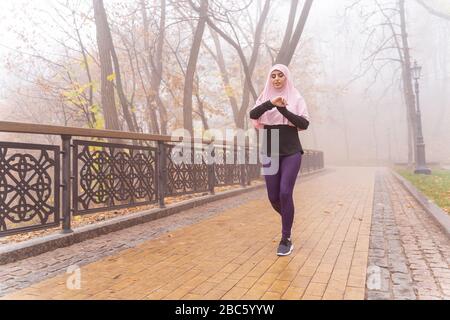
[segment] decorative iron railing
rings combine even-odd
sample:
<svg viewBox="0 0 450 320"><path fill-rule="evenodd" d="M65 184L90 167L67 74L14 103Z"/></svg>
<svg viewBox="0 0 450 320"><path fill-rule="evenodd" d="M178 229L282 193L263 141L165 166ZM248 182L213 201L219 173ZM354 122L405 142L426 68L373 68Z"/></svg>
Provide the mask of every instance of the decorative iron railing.
<svg viewBox="0 0 450 320"><path fill-rule="evenodd" d="M73 164L72 169L74 181L73 186L73 203L74 215L83 214L131 206L151 204L158 201L156 157L158 149L151 147L145 147L88 141L73 140Z"/></svg>
<svg viewBox="0 0 450 320"><path fill-rule="evenodd" d="M61 226L63 232L71 232L71 216L158 203L160 207L165 207L165 197L202 192L213 194L216 186L240 185L246 188L252 181L260 178L260 164L249 164L249 153L255 150L248 146L230 146L223 142L203 141L189 141L189 163L181 163L174 161L173 152L180 152L174 144L183 140L166 136L108 130L87 129L0 121L0 132L28 133L46 135L59 135L61 139L61 146L10 142L0 142L0 237L24 232ZM301 174L324 168L323 152L306 149L302 159ZM205 151L208 147L217 161L206 163ZM238 163L237 158L239 149L245 151L245 163ZM79 140L74 137L89 138L93 140ZM93 141L100 138L109 142ZM133 143L123 143L129 139ZM229 164L229 158L235 159Z"/></svg>
<svg viewBox="0 0 450 320"><path fill-rule="evenodd" d="M57 226L60 222L60 195L59 191L60 165L60 148L56 146L50 146L35 144L0 142L0 235L6 235L26 231Z"/></svg>

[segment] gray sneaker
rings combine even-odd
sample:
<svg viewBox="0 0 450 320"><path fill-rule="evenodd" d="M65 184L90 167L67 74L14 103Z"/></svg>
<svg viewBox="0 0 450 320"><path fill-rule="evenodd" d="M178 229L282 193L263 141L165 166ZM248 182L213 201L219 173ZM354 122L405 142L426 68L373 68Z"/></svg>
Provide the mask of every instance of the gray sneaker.
<svg viewBox="0 0 450 320"><path fill-rule="evenodd" d="M285 256L290 255L294 247L290 239L282 239L279 244L277 252L278 257L279 256Z"/></svg>

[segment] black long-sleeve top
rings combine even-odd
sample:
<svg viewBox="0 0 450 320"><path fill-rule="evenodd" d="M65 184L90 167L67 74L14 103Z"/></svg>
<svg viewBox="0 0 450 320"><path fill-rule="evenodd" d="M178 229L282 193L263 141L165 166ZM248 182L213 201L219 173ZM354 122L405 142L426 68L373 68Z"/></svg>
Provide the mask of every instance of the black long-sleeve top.
<svg viewBox="0 0 450 320"><path fill-rule="evenodd" d="M303 117L293 113L284 107L278 107L269 100L250 110L250 118L256 120L260 118L264 113L274 108L275 108L288 120L296 127L285 124L279 125L264 125L264 128L268 134L263 135L262 152L271 157L271 136L272 130L279 130L279 150L278 154L281 156L290 155L299 152L304 153L298 134L298 129L305 130L309 127L309 121Z"/></svg>

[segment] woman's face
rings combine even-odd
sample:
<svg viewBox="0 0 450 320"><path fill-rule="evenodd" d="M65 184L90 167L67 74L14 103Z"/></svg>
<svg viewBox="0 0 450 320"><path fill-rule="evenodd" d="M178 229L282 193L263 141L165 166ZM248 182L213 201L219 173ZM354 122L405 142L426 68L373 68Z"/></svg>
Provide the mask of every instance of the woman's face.
<svg viewBox="0 0 450 320"><path fill-rule="evenodd" d="M274 70L271 74L271 79L273 87L277 89L282 89L285 84L286 78L282 71L276 70Z"/></svg>

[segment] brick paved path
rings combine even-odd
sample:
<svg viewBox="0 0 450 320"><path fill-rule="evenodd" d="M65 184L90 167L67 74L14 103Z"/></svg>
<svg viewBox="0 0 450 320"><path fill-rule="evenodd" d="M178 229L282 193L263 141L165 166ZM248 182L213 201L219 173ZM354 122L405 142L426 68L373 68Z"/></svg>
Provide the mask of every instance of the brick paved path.
<svg viewBox="0 0 450 320"><path fill-rule="evenodd" d="M0 296L16 290L27 287L34 283L66 272L69 267L73 265L82 266L97 261L104 257L112 255L122 250L133 247L148 240L156 238L172 231L197 222L220 213L225 209L232 209L247 201L261 198L261 190L244 194L238 197L234 197L232 201L226 199L203 205L201 209L195 208L161 219L129 228L75 244L69 247L61 248L27 259L6 265L0 265Z"/></svg>
<svg viewBox="0 0 450 320"><path fill-rule="evenodd" d="M108 235L12 264L0 267L0 295L25 287L3 297L9 299L218 299L338 299L390 298L425 297L418 289L427 287L433 280L438 290L426 294L448 299L448 265L449 239L443 238L437 227L386 171L378 168L348 168L336 167L316 176L300 179L295 191L296 213L293 233L294 253L287 257L277 257L275 253L280 233L280 220L267 201L264 189L190 210L180 214ZM81 267L81 290L70 290L67 286L74 274L66 274L67 267L75 263ZM428 269L415 269L411 262L421 256ZM412 283L405 282L408 274L412 277ZM405 251L406 260L400 259ZM417 267L422 266L417 259Z"/></svg>

